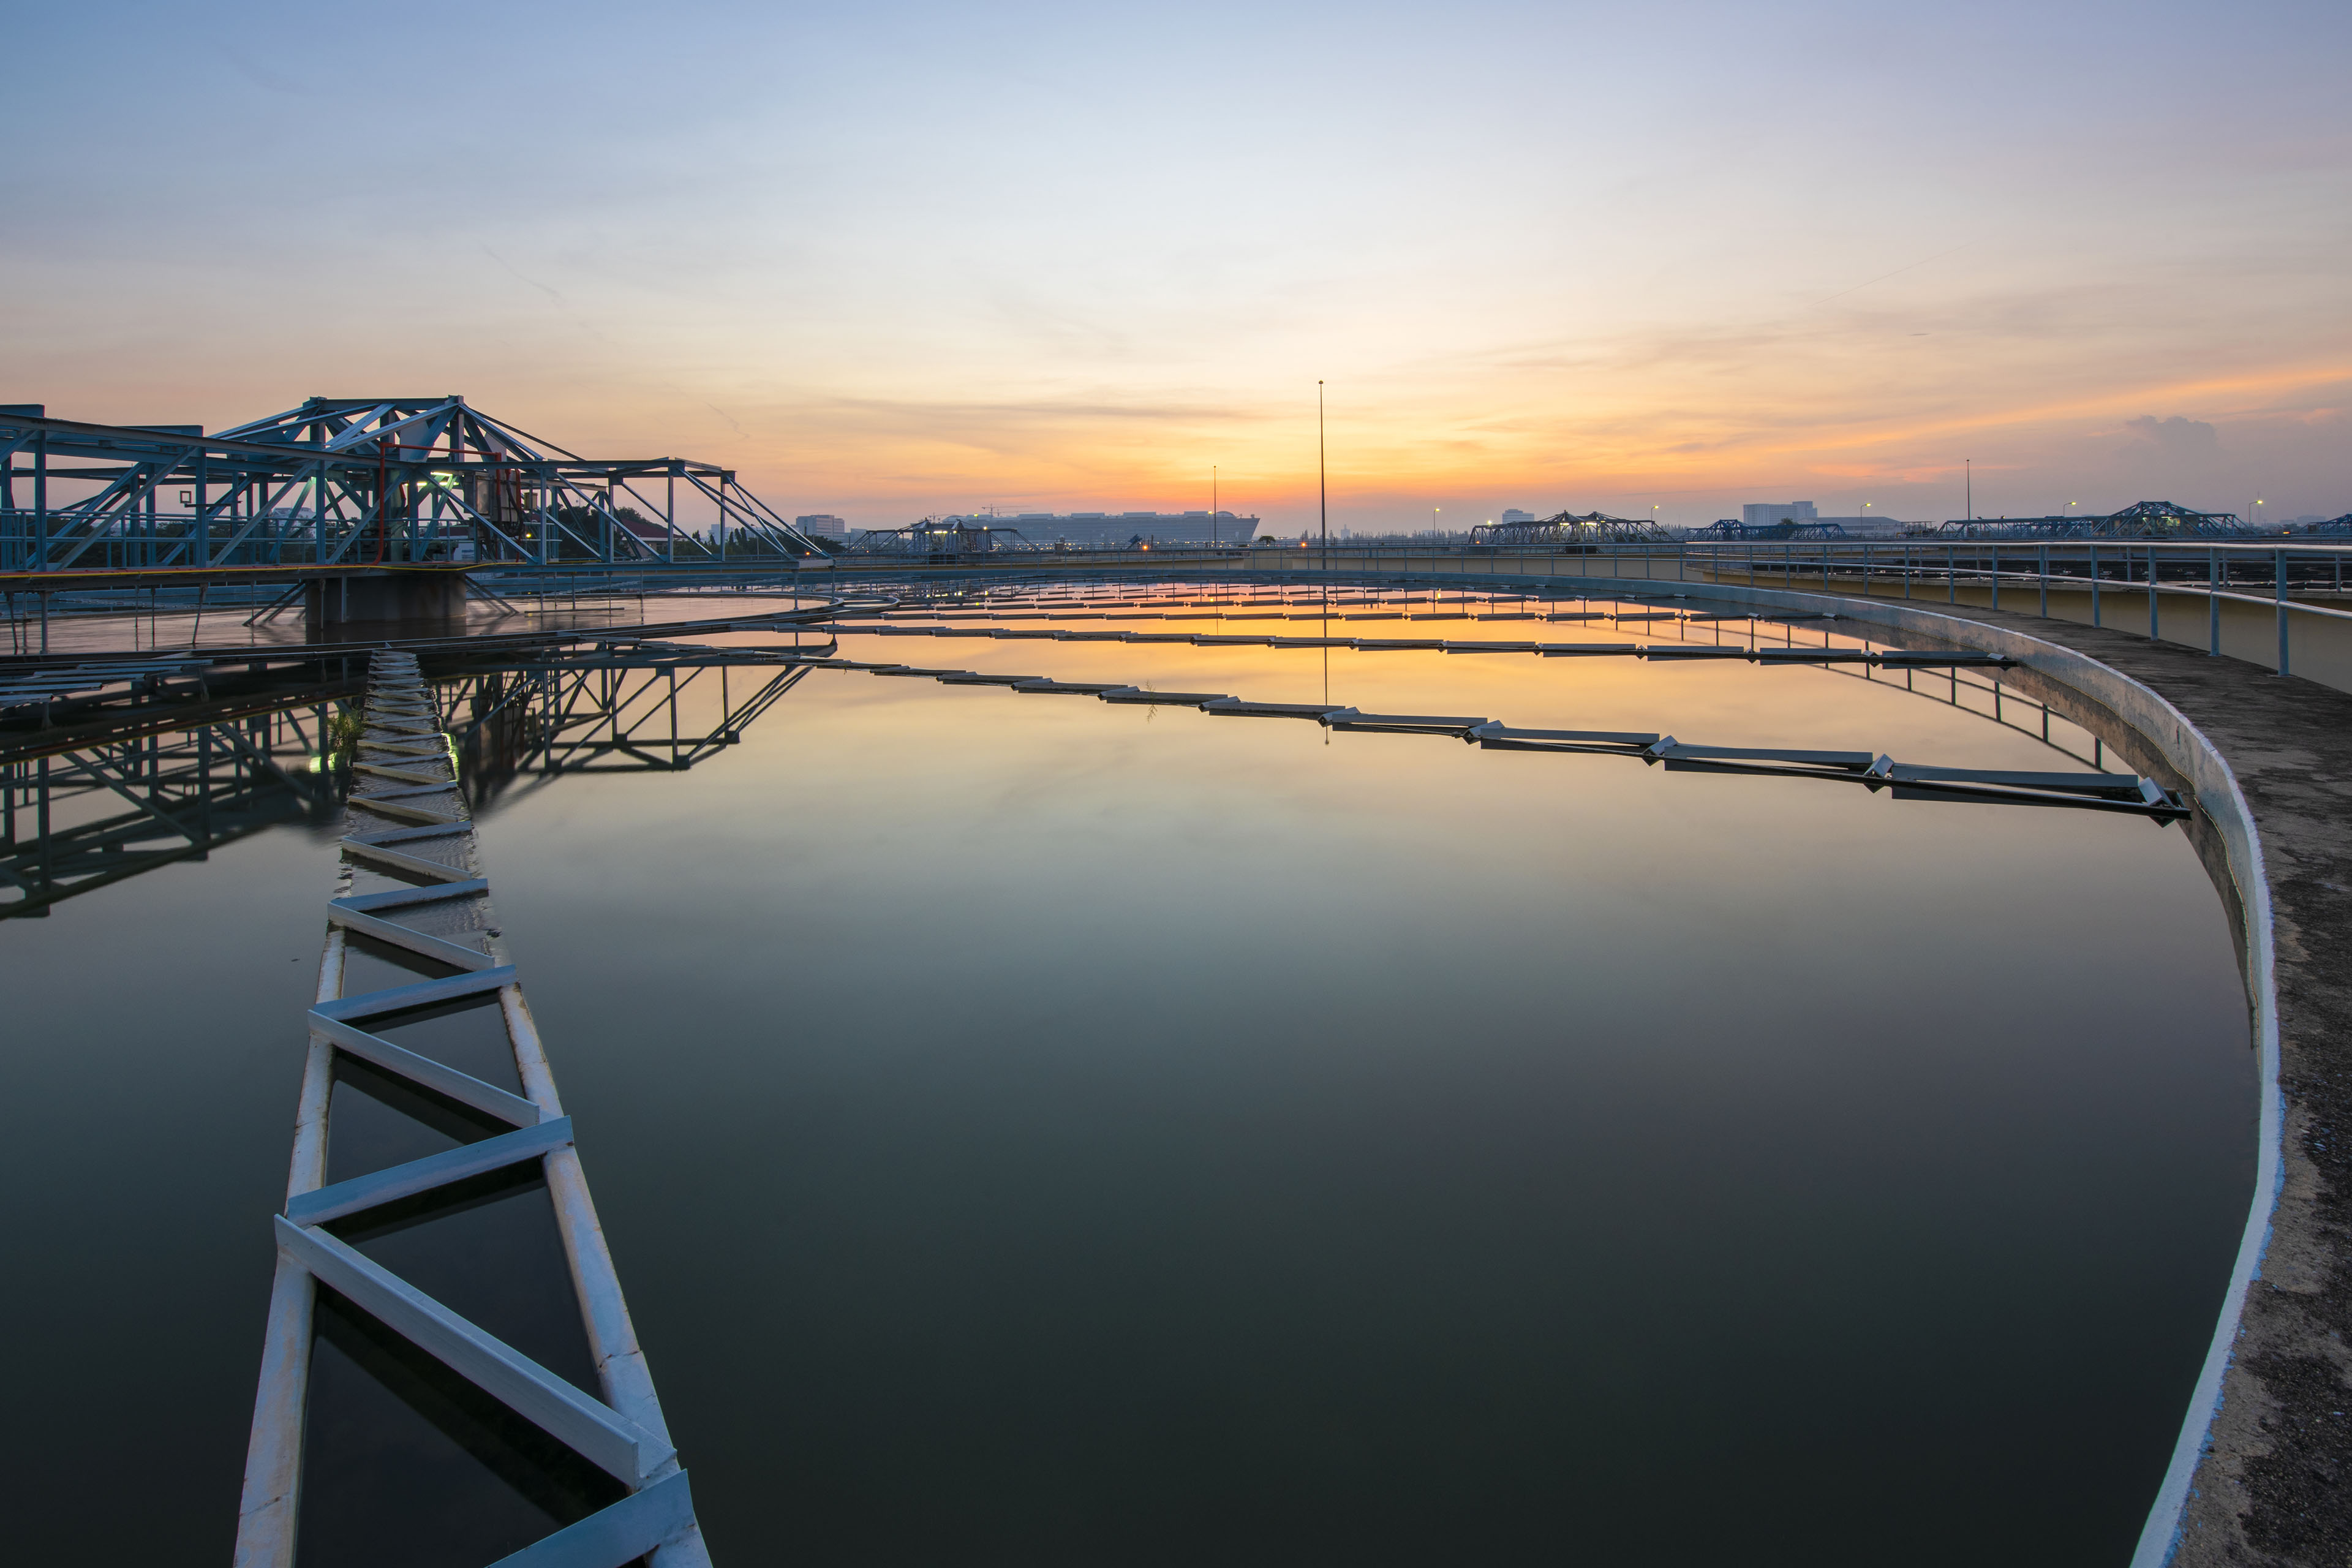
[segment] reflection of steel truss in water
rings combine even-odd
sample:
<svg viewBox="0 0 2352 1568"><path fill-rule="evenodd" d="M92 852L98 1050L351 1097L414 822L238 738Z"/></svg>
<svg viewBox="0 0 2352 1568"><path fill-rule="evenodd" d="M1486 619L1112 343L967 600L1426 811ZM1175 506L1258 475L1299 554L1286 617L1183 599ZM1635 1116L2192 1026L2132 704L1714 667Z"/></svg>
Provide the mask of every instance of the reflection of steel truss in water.
<svg viewBox="0 0 2352 1568"><path fill-rule="evenodd" d="M289 689L274 710L162 733L110 738L42 755L0 761L0 917L40 914L58 900L193 858L282 822L329 820L343 795L341 773L313 771L313 759L336 751L334 689L308 684ZM464 665L443 669L434 683L469 807L478 812L529 778L535 789L572 773L686 772L740 742L747 730L816 668L907 669L809 657L820 651L647 643ZM1986 657L1882 654L1888 674L1902 670L1905 689L2029 735L2103 773L2109 756L2086 731L2086 755L2064 743L2073 723L2053 734L2049 705L1990 682L1963 679L1957 668ZM1391 647L1403 639L1218 637L1209 642ZM1828 647L1759 650L1768 662L1859 663L1862 657ZM2098 778L2105 803L2169 816L2168 805L2126 792L2131 774ZM940 671L954 685L1010 684L1018 679ZM892 627L902 635L987 635L974 628ZM1060 640L1145 640L1139 635L1055 633ZM1911 687L1915 673L1939 668L1936 689ZM1211 712L1264 710L1265 705L1223 701ZM1868 770L1838 768L1859 782L1889 783ZM1115 696L1114 701L1167 700L1177 693ZM1685 650L1651 644L1639 651L1669 658ZM1473 646L1430 641L1426 647L1464 651ZM1097 689L1045 681L1032 689ZM1964 781L1954 779L1937 793L1959 794ZM1845 674L1880 680L1868 665ZM1736 760L1717 757L1705 765L1718 771Z"/></svg>
<svg viewBox="0 0 2352 1568"><path fill-rule="evenodd" d="M745 731L806 675L806 665L779 667L773 655L713 649L697 653L646 649L552 659L466 673L439 684L444 722L456 746L469 803L477 811L528 775L548 782L571 773L682 772L741 742ZM737 667L749 667L749 677L731 674Z"/></svg>
<svg viewBox="0 0 2352 1568"><path fill-rule="evenodd" d="M296 706L231 721L0 763L0 917L43 915L58 901L179 862L204 858L214 849L281 823L330 821L340 806L338 781L310 765L332 723L329 706Z"/></svg>
<svg viewBox="0 0 2352 1568"><path fill-rule="evenodd" d="M347 787L341 769L325 764L348 739L336 689L304 684L269 710L172 731L105 740L0 762L0 919L44 914L57 901L192 858L281 823L333 821ZM744 731L808 673L805 666L778 667L772 655L711 650L694 654L654 648L471 670L436 683L470 806L478 809L530 774L545 783L578 772L682 772L741 742Z"/></svg>

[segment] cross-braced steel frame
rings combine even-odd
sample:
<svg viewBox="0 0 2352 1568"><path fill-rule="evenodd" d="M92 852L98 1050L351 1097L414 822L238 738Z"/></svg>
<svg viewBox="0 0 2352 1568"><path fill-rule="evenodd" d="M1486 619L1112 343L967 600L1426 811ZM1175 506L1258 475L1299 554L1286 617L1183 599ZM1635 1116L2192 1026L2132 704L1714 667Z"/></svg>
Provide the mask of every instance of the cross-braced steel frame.
<svg viewBox="0 0 2352 1568"><path fill-rule="evenodd" d="M1971 539L2050 538L2054 539L2242 539L2259 536L2234 513L2200 511L2171 501L2141 501L2110 514L2085 516L2063 515L1995 520L1974 519L1948 521L1940 527L1939 534Z"/></svg>
<svg viewBox="0 0 2352 1568"><path fill-rule="evenodd" d="M1473 546L1527 546L1549 547L1667 541L1673 536L1650 521L1612 517L1597 511L1580 515L1564 511L1547 520L1475 525L1469 532Z"/></svg>
<svg viewBox="0 0 2352 1568"><path fill-rule="evenodd" d="M41 916L60 901L194 858L284 822L330 823L343 807L345 759L357 717L341 702L342 686L305 684L267 700L265 710L173 727L167 707L130 713L153 728L58 742L26 731L15 753L0 749L0 919ZM579 772L685 772L742 742L745 731L808 674L754 652L651 646L474 664L436 684L468 807L477 811L525 779L543 784ZM715 717L707 718L697 698L716 691Z"/></svg>
<svg viewBox="0 0 2352 1568"><path fill-rule="evenodd" d="M208 435L196 426L127 427L52 419L29 405L0 409L0 571L382 565L435 561L494 563L519 570L595 562L606 564L711 562L747 552L801 558L823 549L719 466L680 458L590 460L489 417L453 395L436 399L311 399L293 409ZM716 510L717 523L708 542L678 528L680 489Z"/></svg>

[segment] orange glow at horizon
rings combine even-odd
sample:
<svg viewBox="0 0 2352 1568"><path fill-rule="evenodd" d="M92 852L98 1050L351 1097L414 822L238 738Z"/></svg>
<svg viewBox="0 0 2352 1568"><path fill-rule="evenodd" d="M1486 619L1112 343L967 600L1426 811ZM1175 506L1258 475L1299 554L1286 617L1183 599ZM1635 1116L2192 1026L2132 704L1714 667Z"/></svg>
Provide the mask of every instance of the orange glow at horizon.
<svg viewBox="0 0 2352 1568"><path fill-rule="evenodd" d="M776 510L888 528L940 511L1204 510L1215 466L1221 505L1292 534L1316 519L1316 384L1326 382L1332 526L1385 532L1566 508L1700 524L1751 500L1813 499L1824 515L1956 516L1970 462L1979 511L2023 513L2157 499L2287 517L2352 510L2343 453L2352 388L2352 303L2340 258L2352 159L2336 116L2338 17L2247 16L2128 30L2046 7L1885 16L1863 31L1829 9L1704 6L1706 23L1568 6L1396 16L1334 34L1309 13L1249 11L1209 24L926 9L917 26L866 15L730 14L722 58L591 6L557 37L517 16L469 17L471 47L529 50L555 79L679 113L552 118L379 50L362 21L331 16L297 34L246 16L165 20L124 39L58 12L20 37L22 117L76 129L26 168L0 252L0 398L91 420L229 426L320 396L464 395L484 410L582 454L725 463ZM288 115L332 110L349 144L398 148L313 186L227 178L221 148L275 148ZM2118 120L2079 83L2084 61L2129 72L2152 101L2206 96L2216 79L2268 83L2263 114ZM189 50L278 61L257 92L188 96ZM1765 111L1760 82L1880 83L1846 114ZM102 47L119 113L89 117L68 87ZM1975 111L1889 113L1886 91ZM1573 77L1578 114L1516 111L1548 101ZM1198 116L1127 112L1141 102L1194 105Z"/></svg>

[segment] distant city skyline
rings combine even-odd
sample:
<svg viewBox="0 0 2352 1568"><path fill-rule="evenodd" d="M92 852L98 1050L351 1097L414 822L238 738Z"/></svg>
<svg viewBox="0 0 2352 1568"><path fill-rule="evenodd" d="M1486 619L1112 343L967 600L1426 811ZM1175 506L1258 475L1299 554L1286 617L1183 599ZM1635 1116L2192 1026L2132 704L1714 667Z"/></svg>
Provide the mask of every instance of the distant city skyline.
<svg viewBox="0 0 2352 1568"><path fill-rule="evenodd" d="M2352 10L2317 4L2024 5L1893 13L1831 4L1333 8L894 5L855 12L689 3L646 20L623 6L413 7L389 33L372 16L237 2L199 13L96 4L12 18L12 107L22 143L0 239L0 395L73 418L229 426L317 395L453 392L575 451L725 462L778 510L884 523L964 510L1207 509L1211 499L1293 534L1315 514L1316 383L1326 382L1332 523L1373 531L1573 509L1703 525L1762 495L1810 496L1824 515L1964 516L2045 513L2158 500L2266 518L2351 510L2352 140L2339 110ZM492 92L462 59L510 62L596 112L551 112L544 94ZM1758 116L1756 81L1806 83L1802 112Z"/></svg>

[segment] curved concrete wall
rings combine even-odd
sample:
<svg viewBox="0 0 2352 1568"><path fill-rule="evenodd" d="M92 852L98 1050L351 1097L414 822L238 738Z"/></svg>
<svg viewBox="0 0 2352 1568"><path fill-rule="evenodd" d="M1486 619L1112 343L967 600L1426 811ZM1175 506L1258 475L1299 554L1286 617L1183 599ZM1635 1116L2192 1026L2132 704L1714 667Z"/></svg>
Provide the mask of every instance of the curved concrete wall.
<svg viewBox="0 0 2352 1568"><path fill-rule="evenodd" d="M2160 1568L2177 1550L2191 1479L2206 1447L2251 1283L2258 1277L2282 1181L2283 1112L2272 906L2259 836L2237 778L2217 747L2168 701L2146 686L2075 650L1999 626L1937 612L1915 602L1862 599L1783 590L1641 579L1414 574L1414 585L1570 588L1604 596L1688 597L1836 616L1845 623L1885 626L1961 648L2006 655L2053 683L2081 694L2110 711L2183 781L2210 832L2237 897L2244 947L2241 958L2251 1004L2260 1076L2256 1182L2226 1295L2174 1453L2132 1559L2133 1568Z"/></svg>

